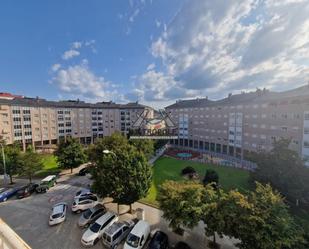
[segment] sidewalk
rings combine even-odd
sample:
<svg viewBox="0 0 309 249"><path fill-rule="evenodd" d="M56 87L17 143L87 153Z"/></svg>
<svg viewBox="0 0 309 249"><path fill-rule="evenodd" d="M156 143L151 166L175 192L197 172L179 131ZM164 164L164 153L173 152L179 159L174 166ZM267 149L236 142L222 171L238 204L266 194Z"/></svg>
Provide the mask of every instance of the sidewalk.
<svg viewBox="0 0 309 249"><path fill-rule="evenodd" d="M151 230L159 229L167 234L169 238L170 245L174 245L179 241L184 241L194 249L203 249L208 248L207 245L208 240L204 234L204 226L201 221L198 226L191 230L186 228L184 236L176 235L168 226L168 222L162 217L163 213L162 211L156 208L137 202L132 205L133 210L140 208L145 211L145 219L149 222L151 226ZM234 245L234 243L237 243L237 240L226 237L222 238L222 239L217 236L217 242L221 245L221 249L238 249ZM120 214L126 213L119 218L122 220L136 218L136 215L132 215L124 212L129 212L129 207L124 205L119 205ZM111 202L111 199L107 198L103 200L107 209L117 213L117 204ZM212 238L209 239L212 240Z"/></svg>

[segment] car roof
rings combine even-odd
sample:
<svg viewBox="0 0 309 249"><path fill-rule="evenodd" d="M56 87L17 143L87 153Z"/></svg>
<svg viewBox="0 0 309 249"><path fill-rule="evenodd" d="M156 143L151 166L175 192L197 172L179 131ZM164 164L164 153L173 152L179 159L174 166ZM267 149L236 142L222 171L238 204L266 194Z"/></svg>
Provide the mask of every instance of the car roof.
<svg viewBox="0 0 309 249"><path fill-rule="evenodd" d="M96 204L94 207L90 208L92 212L94 212L100 209L105 209L105 208L102 204L98 203L100 204Z"/></svg>
<svg viewBox="0 0 309 249"><path fill-rule="evenodd" d="M53 210L52 213L55 214L61 213L65 210L64 209L65 204L63 203L58 203L60 204L55 204L57 205L53 206Z"/></svg>
<svg viewBox="0 0 309 249"><path fill-rule="evenodd" d="M141 221L138 221L136 225L134 227L131 232L131 234L133 234L139 237L143 235L144 234L144 230L149 228L150 227L149 223L143 220L139 220Z"/></svg>
<svg viewBox="0 0 309 249"><path fill-rule="evenodd" d="M96 220L96 224L97 223L100 225L104 224L106 221L107 220L113 216L114 214L115 216L115 213L109 212L106 213Z"/></svg>
<svg viewBox="0 0 309 249"><path fill-rule="evenodd" d="M121 222L116 222L112 224L113 225L106 229L105 232L106 234L111 236L115 233L121 228L125 225L126 225L125 223L120 221Z"/></svg>
<svg viewBox="0 0 309 249"><path fill-rule="evenodd" d="M44 181L50 181L54 179L55 177L56 179L56 175L50 175L41 180Z"/></svg>

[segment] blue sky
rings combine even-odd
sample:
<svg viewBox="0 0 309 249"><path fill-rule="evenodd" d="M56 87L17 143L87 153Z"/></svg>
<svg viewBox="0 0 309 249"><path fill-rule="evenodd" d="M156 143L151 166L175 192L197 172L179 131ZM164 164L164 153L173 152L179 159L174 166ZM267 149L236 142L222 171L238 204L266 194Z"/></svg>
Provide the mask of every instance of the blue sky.
<svg viewBox="0 0 309 249"><path fill-rule="evenodd" d="M111 1L91 0L15 1L3 0L0 4L0 91L52 99L74 99L79 98L90 102L113 100L118 102L137 101L160 107L173 102L178 99L208 96L212 98L220 98L231 92L249 91L261 87L277 90L289 89L306 83L309 78L309 6L308 1L296 0L260 0L235 1L187 0L116 0Z"/></svg>

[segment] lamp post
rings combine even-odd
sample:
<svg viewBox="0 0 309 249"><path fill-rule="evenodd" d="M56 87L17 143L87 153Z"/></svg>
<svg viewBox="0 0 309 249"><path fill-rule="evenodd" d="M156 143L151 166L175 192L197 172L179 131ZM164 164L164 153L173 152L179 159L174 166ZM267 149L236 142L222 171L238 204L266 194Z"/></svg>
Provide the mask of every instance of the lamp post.
<svg viewBox="0 0 309 249"><path fill-rule="evenodd" d="M114 156L116 159L117 157L117 155L112 151L110 151L106 149L107 150L103 150L103 154L107 154L106 155L110 154ZM117 202L117 212L119 216L120 210L119 209L119 205Z"/></svg>
<svg viewBox="0 0 309 249"><path fill-rule="evenodd" d="M4 147L2 143L0 143L2 150L3 165L4 169L4 185L6 185L6 163L5 158Z"/></svg>

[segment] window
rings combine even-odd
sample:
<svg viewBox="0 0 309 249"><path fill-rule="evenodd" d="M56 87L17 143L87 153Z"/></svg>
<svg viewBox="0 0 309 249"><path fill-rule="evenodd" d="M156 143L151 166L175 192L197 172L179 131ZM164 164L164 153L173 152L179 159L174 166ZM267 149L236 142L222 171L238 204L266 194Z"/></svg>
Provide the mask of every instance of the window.
<svg viewBox="0 0 309 249"><path fill-rule="evenodd" d="M305 113L304 115L304 119L307 120L309 120L309 113Z"/></svg>

